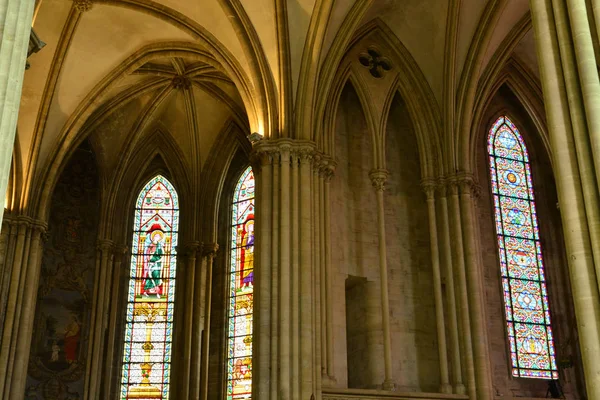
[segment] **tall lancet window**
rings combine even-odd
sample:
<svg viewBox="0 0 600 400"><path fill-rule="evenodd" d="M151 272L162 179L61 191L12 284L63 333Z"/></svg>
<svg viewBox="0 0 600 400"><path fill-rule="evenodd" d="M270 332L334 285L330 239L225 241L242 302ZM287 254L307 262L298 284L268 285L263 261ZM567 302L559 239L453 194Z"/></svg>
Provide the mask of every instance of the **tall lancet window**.
<svg viewBox="0 0 600 400"><path fill-rule="evenodd" d="M227 383L226 400L250 399L252 388L253 295L254 263L254 209L255 183L252 168L248 167L243 173L237 183L233 197L232 212L229 288L227 343Z"/></svg>
<svg viewBox="0 0 600 400"><path fill-rule="evenodd" d="M137 197L134 222L126 320L120 399L156 399L167 400L169 396L169 383L170 379L176 268L176 252L179 217L179 206L177 193L170 182L159 174L149 181Z"/></svg>
<svg viewBox="0 0 600 400"><path fill-rule="evenodd" d="M492 191L494 200L496 227L508 339L511 355L512 375L516 377L552 379L558 378L543 261L528 153L523 139L514 124L505 116L499 118L490 129L488 137L488 150Z"/></svg>

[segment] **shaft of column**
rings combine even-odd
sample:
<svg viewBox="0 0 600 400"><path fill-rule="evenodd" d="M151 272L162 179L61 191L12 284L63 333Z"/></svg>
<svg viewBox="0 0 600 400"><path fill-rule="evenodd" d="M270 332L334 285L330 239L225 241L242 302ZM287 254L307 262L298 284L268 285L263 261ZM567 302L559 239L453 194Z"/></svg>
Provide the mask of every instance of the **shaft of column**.
<svg viewBox="0 0 600 400"><path fill-rule="evenodd" d="M256 184L256 212L257 236L256 241L257 245L255 249L258 263L256 263L254 272L255 280L255 309L253 335L253 391L252 398L270 400L271 386L270 364L271 354L270 339L271 329L271 296L270 291L272 275L271 270L271 239L272 221L271 217L272 201L272 157L266 153L255 153L256 162L255 174Z"/></svg>
<svg viewBox="0 0 600 400"><path fill-rule="evenodd" d="M330 161L325 172L324 193L324 232L325 262L324 266L325 272L325 276L326 296L324 301L326 302L326 340L327 362L327 376L330 384L335 383L334 362L333 335L333 311L332 286L331 243L331 215L330 192L330 183L333 172L333 163Z"/></svg>
<svg viewBox="0 0 600 400"><path fill-rule="evenodd" d="M185 282L185 311L183 323L184 325L184 333L182 337L184 341L183 349L184 361L181 371L182 388L180 394L184 398L190 398L190 394L193 386L196 384L192 383L194 378L192 372L192 365L195 361L192 356L193 352L194 322L194 304L200 300L195 295L195 280L198 278L195 276L196 254L200 243L192 243L184 248L185 254L185 270L181 272L186 273Z"/></svg>
<svg viewBox="0 0 600 400"><path fill-rule="evenodd" d="M279 365L279 376L280 386L278 398L284 400L290 399L291 382L290 367L290 319L291 315L290 278L291 272L290 263L290 188L290 149L289 144L285 144L280 147L280 167L281 177L280 186L280 218L279 222L280 226L279 232L280 236L279 240L280 244L279 251L280 262L279 279L279 292L280 296L279 313L279 339L278 343Z"/></svg>
<svg viewBox="0 0 600 400"><path fill-rule="evenodd" d="M205 311L205 300L204 293L206 285L206 271L203 254L203 244L199 243L195 243L189 250L193 252L194 264L190 266L195 269L193 285L194 294L193 313L193 323L191 339L192 343L192 352L195 358L195 362L191 362L189 395L191 399L200 399L202 395L201 392L201 378L202 374L201 370L202 344L203 331L204 327L203 323L203 319Z"/></svg>
<svg viewBox="0 0 600 400"><path fill-rule="evenodd" d="M300 229L299 212L300 214L300 197L299 193L300 189L299 164L298 154L292 151L291 158L291 163L292 167L291 174L292 196L291 205L292 203L292 269L291 288L292 304L292 321L291 325L292 339L292 366L291 370L292 388L292 397L297 399L300 395L300 362L299 325L300 311L299 296L300 274L299 270L300 262L300 251L299 247Z"/></svg>
<svg viewBox="0 0 600 400"><path fill-rule="evenodd" d="M457 318L456 303L454 285L454 277L452 265L452 257L450 241L450 230L445 185L441 192L440 201L442 233L442 246L444 265L444 269L446 277L446 301L448 310L451 362L454 394L465 394L465 388L462 382L462 376L460 356L460 349Z"/></svg>
<svg viewBox="0 0 600 400"><path fill-rule="evenodd" d="M600 398L600 365L597 361L600 357L600 301L586 218L579 172L566 96L556 36L556 30L552 11L546 0L531 0L532 18L537 48L548 125L555 166L555 173L562 220L575 309L581 346L587 393L588 397L593 399Z"/></svg>
<svg viewBox="0 0 600 400"><path fill-rule="evenodd" d="M0 125L0 194L4 196L7 189L9 177L20 102L29 41L35 2L34 0L2 0L0 4ZM4 208L0 206L0 224L2 221Z"/></svg>
<svg viewBox="0 0 600 400"><path fill-rule="evenodd" d="M108 332L108 336L106 352L106 360L104 370L105 378L103 384L104 398L109 398L111 395L111 391L118 380L115 382L115 375L120 376L120 358L118 352L120 340L122 332L116 330L121 312L118 302L112 298L110 304L108 324L105 326L109 327ZM127 251L127 247L123 246L116 247L114 258L114 266L110 288L112 293L120 293L120 285L122 274L122 261Z"/></svg>
<svg viewBox="0 0 600 400"><path fill-rule="evenodd" d="M270 368L271 374L271 399L279 399L280 388L279 371L279 357L278 353L279 331L279 309L281 292L279 289L280 259L279 261L280 239L279 233L280 227L280 196L281 186L279 161L281 156L276 150L273 155L274 159L272 172L273 176L272 183L272 208L269 213L272 217L271 259L270 257L271 271L271 280L270 284L271 302L270 304L272 317L271 322L271 340L270 338L271 352Z"/></svg>
<svg viewBox="0 0 600 400"><path fill-rule="evenodd" d="M380 278L381 294L382 318L384 353L384 358L385 378L383 384L383 390L394 390L396 386L393 376L392 363L391 334L390 322L389 299L388 277L387 264L387 256L385 222L384 195L385 185L388 175L388 171L383 169L375 169L370 172L369 176L376 193L378 229Z"/></svg>
<svg viewBox="0 0 600 400"><path fill-rule="evenodd" d="M312 287L312 250L311 235L312 231L311 182L313 149L301 149L300 158L300 211L299 215L300 223L300 318L300 356L301 362L300 375L301 379L300 384L301 399L310 399L314 392L313 371L314 365L312 336L313 332L312 319L313 310Z"/></svg>
<svg viewBox="0 0 600 400"><path fill-rule="evenodd" d="M37 224L33 227L31 243L31 251L27 267L27 284L24 291L21 319L18 335L19 339L16 347L14 369L13 374L14 378L11 383L9 399L18 399L23 397L27 378L27 371L36 304L41 266L41 255L42 251L41 236L45 231L45 227Z"/></svg>
<svg viewBox="0 0 600 400"><path fill-rule="evenodd" d="M568 12L569 16L573 42L579 74L579 82L583 99L594 161L597 185L600 186L600 81L598 73L596 56L594 50L585 0L567 0Z"/></svg>
<svg viewBox="0 0 600 400"><path fill-rule="evenodd" d="M209 356L210 340L211 301L212 295L212 278L214 258L215 258L219 247L217 243L211 243L213 244L204 245L203 251L205 252L206 262L206 275L205 294L204 305L205 309L204 316L204 334L202 335L201 366L201 380L200 399L204 400L208 399Z"/></svg>
<svg viewBox="0 0 600 400"><path fill-rule="evenodd" d="M103 318L105 307L106 292L112 290L106 283L110 269L109 264L112 251L112 242L108 240L100 240L97 246L97 250L100 254L101 261L100 266L100 279L94 284L98 286L97 296L94 300L95 307L95 318L93 321L93 330L90 336L90 340L92 348L92 358L89 372L90 376L88 383L88 399L91 400L98 398L100 381L102 377L102 372L101 368L103 356L102 348L105 340Z"/></svg>
<svg viewBox="0 0 600 400"><path fill-rule="evenodd" d="M461 192L460 197L463 231L466 261L468 296L470 306L474 357L476 375L477 393L478 399L485 400L493 398L487 333L484 304L484 293L482 287L482 278L480 272L480 266L478 262L478 250L476 244L473 214L474 207L471 195L473 181L469 179L463 179L460 183Z"/></svg>
<svg viewBox="0 0 600 400"><path fill-rule="evenodd" d="M7 380L7 376L13 368L9 368L11 354L14 354L14 348L12 348L11 343L18 332L18 326L15 322L17 311L17 306L19 294L20 281L23 279L22 275L26 275L26 265L22 265L23 252L26 232L29 227L25 224L19 221L17 229L17 235L15 247L15 252L9 289L9 293L7 303L7 307L4 318L4 323L0 353L0 370L7 372L0 375L0 390L7 396L10 389L10 379Z"/></svg>
<svg viewBox="0 0 600 400"><path fill-rule="evenodd" d="M436 324L440 370L440 393L452 393L452 388L449 382L448 364L447 355L446 333L444 315L444 309L442 297L442 288L439 256L439 252L435 198L435 184L430 182L425 182L423 185L427 200L429 220L430 242L433 281L434 285L434 298L436 313Z"/></svg>
<svg viewBox="0 0 600 400"><path fill-rule="evenodd" d="M469 398L473 399L477 399L477 390L475 376L475 370L473 356L472 337L466 273L465 268L464 250L463 245L459 198L458 197L458 188L456 182L449 182L448 187L450 195L450 205L449 210L452 216L453 254L454 265L456 269L457 285L459 306L458 306L462 336L463 361Z"/></svg>
<svg viewBox="0 0 600 400"><path fill-rule="evenodd" d="M585 212L590 233L592 251L595 261L596 275L600 277L600 202L592 151L590 141L588 127L586 123L585 112L579 82L574 52L569 30L569 23L565 4L561 1L553 0L553 8L555 19L556 31L560 53L561 64L563 69L565 86L574 142L582 185L583 199L585 206Z"/></svg>

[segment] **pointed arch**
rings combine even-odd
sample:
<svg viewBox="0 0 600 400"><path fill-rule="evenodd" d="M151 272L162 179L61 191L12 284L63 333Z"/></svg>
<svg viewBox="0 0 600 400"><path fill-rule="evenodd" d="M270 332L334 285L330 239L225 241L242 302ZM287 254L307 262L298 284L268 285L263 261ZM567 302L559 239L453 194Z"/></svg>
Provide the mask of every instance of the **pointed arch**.
<svg viewBox="0 0 600 400"><path fill-rule="evenodd" d="M544 265L540 240L533 185L527 148L524 141L517 128L507 116L501 116L494 123L488 133L487 149L489 158L490 178L495 215L498 251L504 297L506 325L511 358L511 370L514 377L557 379L558 375L546 285Z"/></svg>
<svg viewBox="0 0 600 400"><path fill-rule="evenodd" d="M179 216L179 199L174 187L164 176L158 175L148 181L137 197L135 211L127 302L120 398L149 398L167 400L169 395L175 290Z"/></svg>
<svg viewBox="0 0 600 400"><path fill-rule="evenodd" d="M226 396L228 400L250 398L252 391L252 370L253 314L254 242L255 188L254 173L251 167L247 167L238 180L233 195L233 199L231 207L231 238L228 300L227 356L226 369Z"/></svg>

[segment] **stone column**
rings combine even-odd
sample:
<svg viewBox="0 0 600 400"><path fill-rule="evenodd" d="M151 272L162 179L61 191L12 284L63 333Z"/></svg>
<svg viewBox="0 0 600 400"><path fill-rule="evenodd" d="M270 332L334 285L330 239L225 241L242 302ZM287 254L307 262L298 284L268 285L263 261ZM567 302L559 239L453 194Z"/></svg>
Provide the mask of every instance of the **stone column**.
<svg viewBox="0 0 600 400"><path fill-rule="evenodd" d="M204 300L204 328L202 338L202 346L201 353L202 357L201 362L201 394L200 399L205 400L208 398L209 354L210 332L211 301L212 291L212 278L213 262L219 248L218 243L211 243L207 244L203 244L203 258L205 258L206 272Z"/></svg>
<svg viewBox="0 0 600 400"><path fill-rule="evenodd" d="M581 155L577 154L565 83L566 78L561 67L561 58L566 55L559 51L557 28L561 28L554 19L554 14L550 4L543 0L530 0L538 56L551 145L553 153L556 180L571 280L572 290L581 346L587 393L589 398L600 398L600 365L597 361L600 357L600 298L598 286L598 270L597 265L600 261L594 258L590 233L599 221L590 220L586 214L585 195L582 186L582 181L589 184L579 167ZM578 4L567 3L569 13L574 15L582 11L570 7ZM591 137L599 133L589 131L592 127L588 125L588 141L592 143ZM590 78L579 76L579 86L583 94L582 79ZM564 39L562 44L568 47L568 40ZM581 56L590 56L584 52ZM585 109L586 114L592 110ZM576 30L582 27L572 27ZM576 83L571 79L570 84Z"/></svg>
<svg viewBox="0 0 600 400"><path fill-rule="evenodd" d="M334 355L333 332L333 319L332 276L333 272L331 262L331 215L330 184L335 168L335 162L329 157L325 159L322 171L323 181L323 201L321 206L323 214L323 241L322 245L324 258L322 267L324 270L324 280L323 285L325 294L321 301L324 303L325 323L325 340L322 344L322 351L326 353L326 374L324 382L330 386L334 385L336 381L334 374Z"/></svg>
<svg viewBox="0 0 600 400"><path fill-rule="evenodd" d="M313 251L314 215L313 158L315 151L313 142L280 139L261 141L255 144L253 157L260 168L256 168L257 190L257 223L255 279L254 372L254 397L268 400L318 397L318 378L314 367L320 365L318 341L320 336L316 330L318 314L316 296L317 285L315 281L315 255Z"/></svg>
<svg viewBox="0 0 600 400"><path fill-rule="evenodd" d="M108 314L109 306L111 298L112 289L108 283L112 275L113 253L114 242L104 239L97 242L97 250L100 261L99 269L95 283L96 287L94 291L96 295L93 300L94 308L92 315L91 325L92 329L89 337L89 344L92 350L90 359L88 374L89 376L86 393L89 400L98 399L102 377L102 371L103 359L105 355L104 349L106 329L104 314Z"/></svg>
<svg viewBox="0 0 600 400"><path fill-rule="evenodd" d="M121 374L121 356L120 351L123 338L123 334L122 330L116 330L119 325L119 320L122 316L122 310L120 302L116 300L120 297L114 294L121 293L121 283L124 277L129 277L129 265L126 258L128 247L121 245L119 246L114 246L113 259L114 265L112 275L109 280L110 290L113 295L109 297L109 307L105 324L107 328L107 347L105 351L106 357L104 366L103 391L104 398L108 398L117 383Z"/></svg>
<svg viewBox="0 0 600 400"><path fill-rule="evenodd" d="M199 378L199 370L200 364L198 361L201 356L199 349L201 348L200 332L200 327L195 320L195 314L200 312L200 302L199 295L203 287L198 288L200 292L196 293L196 287L197 281L201 281L201 273L196 274L196 265L197 253L201 247L200 242L193 242L184 247L183 254L178 254L184 261L185 271L181 271L185 276L185 289L183 321L184 326L182 338L184 342L183 347L184 361L181 370L181 375L182 387L180 391L181 398L198 398L200 385ZM192 392L196 397L191 397Z"/></svg>
<svg viewBox="0 0 600 400"><path fill-rule="evenodd" d="M452 393L452 388L449 383L446 336L444 313L444 307L442 297L442 288L440 267L437 220L436 215L435 192L436 187L435 182L428 181L424 181L422 185L427 199L429 222L431 261L432 263L432 272L434 291L434 298L436 314L436 324L440 370L440 393Z"/></svg>
<svg viewBox="0 0 600 400"><path fill-rule="evenodd" d="M10 394L8 398L13 399L18 399L23 397L25 389L29 356L38 290L41 267L41 261L43 244L42 240L46 230L46 224L39 222L33 222L31 229L31 240L29 246L29 252L26 265L25 278L26 285L24 285L21 310L18 329L18 334L15 326L15 332L17 340L14 350L15 355L12 370L13 377L12 382L7 378L7 381L10 385Z"/></svg>
<svg viewBox="0 0 600 400"><path fill-rule="evenodd" d="M384 355L385 379L383 385L383 390L394 390L396 386L393 376L390 320L389 297L387 262L387 253L385 223L384 194L385 186L388 175L388 171L384 169L373 169L369 175L376 194L377 203L379 254L381 297L382 316Z"/></svg>
<svg viewBox="0 0 600 400"><path fill-rule="evenodd" d="M462 342L462 361L467 384L467 393L472 400L477 398L474 363L473 359L472 339L468 293L463 242L463 229L461 223L461 214L458 193L458 184L454 179L450 179L447 183L447 188L449 195L449 209L452 240L453 245L452 250L453 264L455 268L455 275L457 280L456 291L457 291L458 311L460 322L460 330Z"/></svg>
<svg viewBox="0 0 600 400"><path fill-rule="evenodd" d="M481 400L493 399L491 372L484 303L485 295L483 288L483 282L479 260L479 251L476 239L477 234L473 218L474 206L471 193L476 190L472 176L459 177L461 218L466 262L468 295L471 317L471 327L473 342L473 349L476 375L477 398Z"/></svg>
<svg viewBox="0 0 600 400"><path fill-rule="evenodd" d="M17 124L20 101L33 15L35 0L3 0L0 4L0 137L0 195L5 196L8 183ZM0 223L5 209L1 207L0 212Z"/></svg>
<svg viewBox="0 0 600 400"><path fill-rule="evenodd" d="M442 257L444 268L446 287L446 301L448 312L450 347L452 372L453 388L455 394L465 394L466 390L462 380L461 359L457 313L457 304L455 292L455 284L453 268L451 244L449 219L446 184L443 181L438 188L440 192L439 199L441 214L441 227Z"/></svg>

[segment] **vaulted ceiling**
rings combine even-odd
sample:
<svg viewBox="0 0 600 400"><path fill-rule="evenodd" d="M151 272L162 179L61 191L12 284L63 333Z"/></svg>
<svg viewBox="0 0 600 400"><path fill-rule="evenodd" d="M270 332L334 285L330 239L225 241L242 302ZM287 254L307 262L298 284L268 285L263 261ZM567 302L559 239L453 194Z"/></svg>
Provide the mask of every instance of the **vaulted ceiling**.
<svg viewBox="0 0 600 400"><path fill-rule="evenodd" d="M248 132L262 133L300 129L301 121L282 121L286 110L310 109L315 99L326 94L318 92L342 58L356 31L373 20L380 19L407 49L425 77L441 110L448 98L443 94L449 78L447 65L452 59L454 88L462 80L477 80L515 26L527 19L528 2L521 0L126 0L38 0L33 29L47 46L29 58L31 66L26 72L19 118L17 152L23 164L23 179L30 181L52 166L61 165L70 148L85 137L91 138L99 155L109 168L118 166L118 151L157 128L173 136L189 163L198 158L201 165L217 135L230 120ZM525 35L513 56L523 58L529 66L534 52L531 35Z"/></svg>

